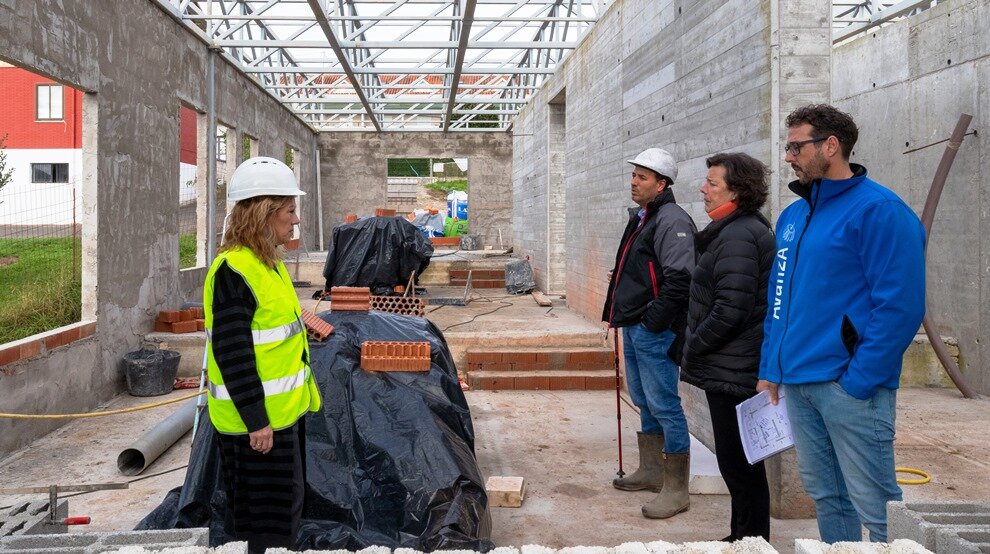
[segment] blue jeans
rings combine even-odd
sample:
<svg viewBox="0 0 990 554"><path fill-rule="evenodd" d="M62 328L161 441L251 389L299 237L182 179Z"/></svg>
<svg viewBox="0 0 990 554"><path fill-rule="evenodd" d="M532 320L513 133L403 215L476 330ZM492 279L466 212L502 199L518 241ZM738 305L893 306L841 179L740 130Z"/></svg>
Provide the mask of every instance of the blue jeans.
<svg viewBox="0 0 990 554"><path fill-rule="evenodd" d="M666 354L674 338L672 331L653 333L640 323L623 329L624 360L628 389L634 403L640 410L642 432L664 436L664 451L670 453L683 453L690 451L690 441L687 425L678 392L679 368Z"/></svg>
<svg viewBox="0 0 990 554"><path fill-rule="evenodd" d="M821 540L827 543L862 540L861 524L868 528L870 541L887 542L886 504L890 501L901 501L902 493L896 481L894 451L896 390L881 388L870 399L860 400L848 395L838 382L829 382L783 386L788 413L794 435L798 464L804 488L815 502Z"/></svg>

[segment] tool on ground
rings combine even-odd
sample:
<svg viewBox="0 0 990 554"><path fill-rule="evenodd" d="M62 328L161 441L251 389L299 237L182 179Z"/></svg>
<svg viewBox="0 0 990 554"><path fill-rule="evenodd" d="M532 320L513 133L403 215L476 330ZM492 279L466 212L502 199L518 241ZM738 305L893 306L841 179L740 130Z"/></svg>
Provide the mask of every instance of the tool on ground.
<svg viewBox="0 0 990 554"><path fill-rule="evenodd" d="M621 405L621 382L619 358L618 331L617 327L613 329L614 357L613 355L615 373L616 407L617 431L618 457L619 468L617 474L621 479L625 474L623 469L622 450Z"/></svg>
<svg viewBox="0 0 990 554"><path fill-rule="evenodd" d="M0 489L0 495L49 494L49 508L48 525L77 525L90 523L90 516L76 516L59 519L57 515L58 497L59 493L77 492L81 493L108 490L115 490L128 489L129 483L110 483L83 485L55 485L35 487L20 487Z"/></svg>
<svg viewBox="0 0 990 554"><path fill-rule="evenodd" d="M469 270L467 278L465 283L463 297L433 297L429 298L428 303L430 305L437 305L466 306L469 301L469 296L472 286L473 270Z"/></svg>
<svg viewBox="0 0 990 554"><path fill-rule="evenodd" d="M894 472L901 473L906 473L920 476L920 479L905 479L897 478L897 484L914 485L921 485L929 483L932 479L930 474L922 470L906 467L897 467Z"/></svg>

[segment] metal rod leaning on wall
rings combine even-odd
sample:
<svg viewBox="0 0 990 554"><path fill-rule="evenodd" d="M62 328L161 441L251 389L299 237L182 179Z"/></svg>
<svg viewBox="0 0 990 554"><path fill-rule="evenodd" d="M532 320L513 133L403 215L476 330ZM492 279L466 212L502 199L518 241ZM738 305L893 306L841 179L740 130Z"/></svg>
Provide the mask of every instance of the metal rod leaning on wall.
<svg viewBox="0 0 990 554"><path fill-rule="evenodd" d="M935 212L949 172L972 118L970 114L962 113L952 133L937 169L926 200L921 219L926 232L926 248L930 239ZM952 381L965 398L978 398L979 396L968 384L947 349L931 317L931 310L927 309L923 321L923 326L933 349L946 372Z"/></svg>
<svg viewBox="0 0 990 554"><path fill-rule="evenodd" d="M324 222L323 216L322 193L320 167L320 149L317 134L314 143L314 158L315 168L316 190L317 214L317 235L318 239L317 243L319 251L324 251L324 232L323 228Z"/></svg>
<svg viewBox="0 0 990 554"><path fill-rule="evenodd" d="M216 253L216 206L217 164L216 156L217 152L217 123L215 89L215 74L216 52L215 48L210 48L208 52L207 65L207 180L206 239L206 266L210 266Z"/></svg>
<svg viewBox="0 0 990 554"><path fill-rule="evenodd" d="M146 433L129 447L120 452L117 459L117 465L120 472L125 475L138 475L148 467L169 448L192 428L199 397L186 402L173 414Z"/></svg>

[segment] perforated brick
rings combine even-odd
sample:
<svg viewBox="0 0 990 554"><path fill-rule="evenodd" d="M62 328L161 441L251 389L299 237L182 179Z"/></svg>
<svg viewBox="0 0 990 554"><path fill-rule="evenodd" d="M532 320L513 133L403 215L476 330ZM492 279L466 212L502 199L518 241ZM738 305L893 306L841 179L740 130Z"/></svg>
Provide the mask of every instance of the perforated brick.
<svg viewBox="0 0 990 554"><path fill-rule="evenodd" d="M361 346L361 367L368 371L404 371L425 372L430 370L430 342L364 341Z"/></svg>
<svg viewBox="0 0 990 554"><path fill-rule="evenodd" d="M424 298L416 297L386 296L372 296L370 302L370 308L374 310L398 314L423 317L425 314L426 302Z"/></svg>
<svg viewBox="0 0 990 554"><path fill-rule="evenodd" d="M303 309L302 312L303 321L306 327L309 338L317 342L322 342L333 333L334 329L332 325L323 320L311 311Z"/></svg>

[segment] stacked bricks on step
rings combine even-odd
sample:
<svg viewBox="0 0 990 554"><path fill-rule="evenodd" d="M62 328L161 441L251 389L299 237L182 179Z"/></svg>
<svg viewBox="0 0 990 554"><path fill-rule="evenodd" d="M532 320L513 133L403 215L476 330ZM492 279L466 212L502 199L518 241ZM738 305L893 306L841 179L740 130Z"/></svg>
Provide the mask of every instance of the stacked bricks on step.
<svg viewBox="0 0 990 554"><path fill-rule="evenodd" d="M464 269L451 269L449 273L451 286L462 287L466 285L469 273L471 276L471 287L477 289L496 289L505 287L505 270L504 269L476 269L472 270Z"/></svg>
<svg viewBox="0 0 990 554"><path fill-rule="evenodd" d="M428 372L431 367L431 348L429 342L368 341L364 341L361 346L361 368L367 371L389 371Z"/></svg>
<svg viewBox="0 0 990 554"><path fill-rule="evenodd" d="M353 213L348 213L347 215L346 213L344 220L344 224L352 224L358 221L358 217L357 214Z"/></svg>
<svg viewBox="0 0 990 554"><path fill-rule="evenodd" d="M154 325L154 331L158 332L181 333L187 333L205 330L205 322L203 308L197 307L182 310L160 311L157 319Z"/></svg>
<svg viewBox="0 0 990 554"><path fill-rule="evenodd" d="M395 209L381 208L377 208L374 213L375 217L394 217L398 214Z"/></svg>
<svg viewBox="0 0 990 554"><path fill-rule="evenodd" d="M366 287L351 287L340 286L336 287L332 287L330 293L331 311L361 311L365 312L369 311L371 302L371 295L370 288Z"/></svg>
<svg viewBox="0 0 990 554"><path fill-rule="evenodd" d="M887 503L888 533L889 540L908 539L917 542L929 550L940 553L990 552L990 502L960 502L891 502Z"/></svg>
<svg viewBox="0 0 990 554"><path fill-rule="evenodd" d="M209 547L209 529L205 528L154 530L99 533L92 533L45 535L29 535L11 536L0 539L0 551L7 553L22 553L53 552L79 554L94 554L106 552L116 552L123 549L131 550L139 547L152 552L169 548ZM241 543L244 547L242 552L247 552L246 543Z"/></svg>
<svg viewBox="0 0 990 554"><path fill-rule="evenodd" d="M388 296L372 296L370 307L373 310L404 315L424 317L425 315L426 302L424 298L416 297Z"/></svg>
<svg viewBox="0 0 990 554"><path fill-rule="evenodd" d="M537 348L496 348L472 349L467 351L468 373L468 383L473 389L490 390L606 390L615 388L614 353L611 349L603 347L565 347L549 349Z"/></svg>
<svg viewBox="0 0 990 554"><path fill-rule="evenodd" d="M333 333L334 329L332 325L320 318L311 311L303 309L302 314L303 322L306 328L309 339L318 342L322 342Z"/></svg>

